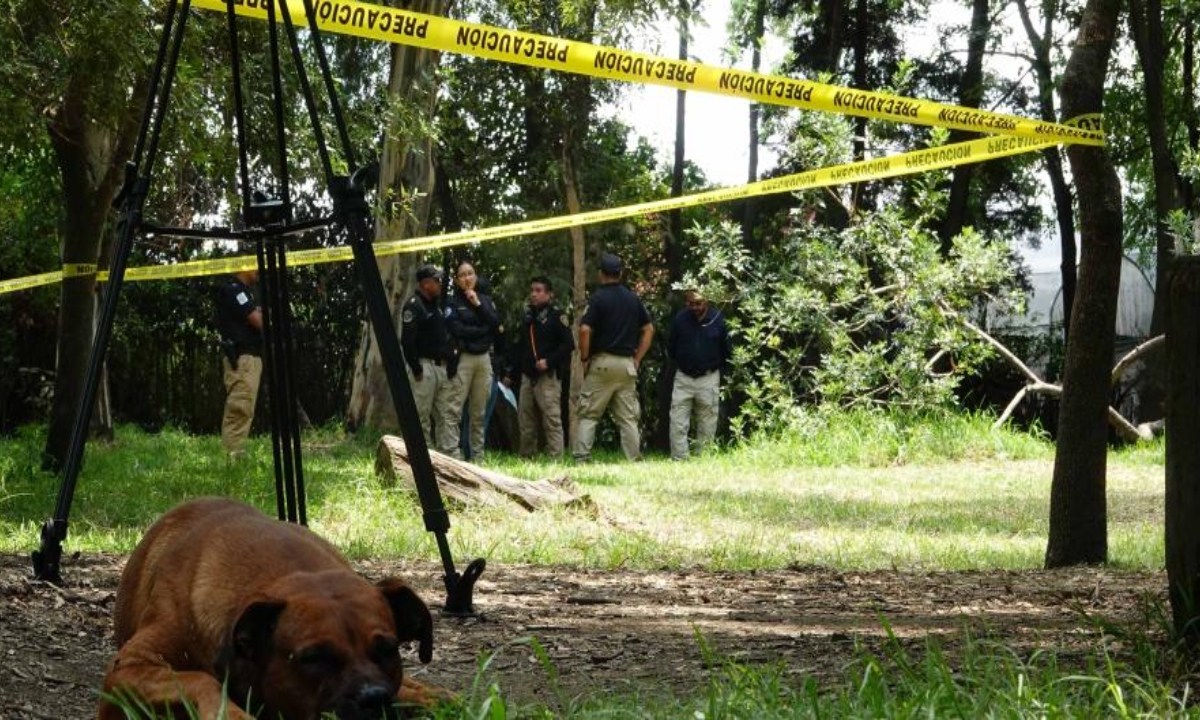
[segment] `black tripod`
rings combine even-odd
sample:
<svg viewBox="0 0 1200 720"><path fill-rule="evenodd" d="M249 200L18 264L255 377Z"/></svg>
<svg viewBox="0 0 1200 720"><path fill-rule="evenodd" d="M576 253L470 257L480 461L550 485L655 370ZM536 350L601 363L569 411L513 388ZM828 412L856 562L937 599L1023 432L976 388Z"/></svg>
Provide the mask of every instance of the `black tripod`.
<svg viewBox="0 0 1200 720"><path fill-rule="evenodd" d="M450 524L434 474L371 241L372 231L366 189L377 182L375 166L359 167L356 161L318 30L313 0L303 0L314 51L349 173L337 176L333 170L318 106L306 73L296 28L283 2L280 14L334 208L330 216L297 221L292 218L278 30L275 1L267 3L276 145L279 160L276 197L251 189L234 0L226 1L231 55L240 178L242 229L214 230L157 226L145 221L143 214L189 13L190 0L169 0L134 154L126 169L125 183L113 204L119 208L117 235L80 403L76 414L54 516L42 526L40 549L32 554L35 577L61 584L61 554L101 369L111 335L116 308L134 238L142 234L255 242L263 297L264 355L270 402L277 505L279 520L306 523L305 495L291 356L293 345L287 283L286 242L291 235L331 226L349 242L410 461L427 531L434 532L445 573L446 613L473 614L473 587L485 566L483 558L472 561L461 575L456 569L445 534Z"/></svg>

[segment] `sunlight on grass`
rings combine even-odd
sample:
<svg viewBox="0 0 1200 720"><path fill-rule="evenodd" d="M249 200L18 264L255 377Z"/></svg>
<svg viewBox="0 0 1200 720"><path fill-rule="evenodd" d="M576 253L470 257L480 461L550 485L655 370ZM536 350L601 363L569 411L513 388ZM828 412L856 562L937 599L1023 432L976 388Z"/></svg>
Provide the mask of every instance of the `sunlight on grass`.
<svg viewBox="0 0 1200 720"><path fill-rule="evenodd" d="M991 431L986 418L953 417L931 425L848 416L826 422L823 432L763 442L678 463L652 458L635 465L601 451L593 464L538 463L498 454L489 457L489 466L521 478L569 477L602 508L599 518L574 509L526 513L515 508L463 508L450 504L451 527L448 537L456 557L485 557L494 562L573 565L604 568L669 568L693 566L734 570L813 564L847 569L900 568L980 569L1040 567L1045 547L1053 450L1042 439L1008 431ZM181 500L203 494L240 497L273 514L275 501L269 437L252 439L248 461L232 465L224 459L216 437L194 437L171 429L154 435L123 426L112 444L91 443L73 506L68 547L78 550L128 552L154 517ZM305 437L305 469L310 525L353 557L432 559L438 554L414 494L402 488L383 488L374 473L374 444L325 428ZM1162 568L1163 466L1152 450L1140 449L1110 456L1109 485L1110 559L1117 567ZM25 553L36 545L39 525L51 514L59 480L38 471L39 433L33 430L0 442L0 550Z"/></svg>

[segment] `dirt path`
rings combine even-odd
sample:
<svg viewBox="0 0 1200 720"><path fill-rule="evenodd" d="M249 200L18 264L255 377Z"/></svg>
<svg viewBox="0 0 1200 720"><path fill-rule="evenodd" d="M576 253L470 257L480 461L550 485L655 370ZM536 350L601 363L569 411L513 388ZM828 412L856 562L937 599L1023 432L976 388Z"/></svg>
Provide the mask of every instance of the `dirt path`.
<svg viewBox="0 0 1200 720"><path fill-rule="evenodd" d="M468 689L483 653L497 652L490 667L506 696L519 700L552 700L552 691L545 672L521 638L536 637L545 647L568 693L636 686L670 687L687 694L703 684L710 670L695 638L699 631L718 656L748 663L782 661L792 676L840 677L857 641L871 647L879 645L884 616L896 634L918 648L928 635L939 635L952 647L968 629L975 638L985 633L1013 648L1057 647L1069 654L1095 643L1100 633L1087 615L1136 622L1145 599L1165 596L1165 574L1085 569L1049 572L931 573L879 572L845 573L816 568L751 573L586 571L493 565L477 587L476 604L482 617L465 620L440 618L436 627L434 662L413 671L422 679L456 689ZM0 720L94 717L96 691L112 651L110 615L123 558L95 556L64 562L67 589L31 582L28 557L0 554ZM431 604L445 600L436 564L359 563L359 570L372 579L393 573L407 576Z"/></svg>

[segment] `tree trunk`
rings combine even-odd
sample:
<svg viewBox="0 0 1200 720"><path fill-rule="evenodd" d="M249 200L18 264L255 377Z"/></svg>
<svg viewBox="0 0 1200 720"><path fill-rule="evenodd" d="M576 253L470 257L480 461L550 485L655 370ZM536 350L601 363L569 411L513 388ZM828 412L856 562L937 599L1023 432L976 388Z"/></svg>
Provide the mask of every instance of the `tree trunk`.
<svg viewBox="0 0 1200 720"><path fill-rule="evenodd" d="M868 46L869 9L867 0L856 0L853 46L854 54L853 87L860 90L868 90L868 60L867 56ZM853 143L853 161L860 162L865 160L866 138L868 124L866 117L855 117L852 121L855 128ZM852 214L859 210L869 210L871 203L865 195L869 183L858 183L851 186L851 199L850 206Z"/></svg>
<svg viewBox="0 0 1200 720"><path fill-rule="evenodd" d="M1174 242L1168 222L1170 213L1179 208L1178 172L1170 150L1164 112L1164 90L1163 69L1167 58L1163 36L1161 0L1130 0L1130 24L1143 76L1146 115L1144 119L1150 143L1154 183L1155 210L1156 268L1155 298L1151 326L1151 335L1161 334L1165 328L1170 266L1174 255Z"/></svg>
<svg viewBox="0 0 1200 720"><path fill-rule="evenodd" d="M61 175L64 212L62 258L64 264L97 265L108 212L123 176L124 164L131 154L133 139L137 131L136 116L128 112L117 131L100 123L87 99L86 80L77 76L70 81L61 104L50 118L47 127ZM84 384L94 333L96 301L96 276L91 273L64 278L61 283L57 359L54 395L43 461L44 468L56 470L64 463Z"/></svg>
<svg viewBox="0 0 1200 720"><path fill-rule="evenodd" d="M686 91L676 90L676 117L674 155L671 189L671 197L680 197L683 193L685 162ZM664 249L669 281L674 282L682 278L683 232L682 211L677 209L669 212L669 231L665 239ZM688 56L689 15L690 11L688 0L679 0L678 12L679 28L679 60L686 60Z"/></svg>
<svg viewBox="0 0 1200 720"><path fill-rule="evenodd" d="M1195 319L1200 316L1200 256L1177 258L1170 275L1168 326L1167 332L1168 382L1166 455L1165 546L1170 601L1175 631L1192 650L1200 646L1200 537L1200 525L1195 521L1200 515L1200 332Z"/></svg>
<svg viewBox="0 0 1200 720"><path fill-rule="evenodd" d="M570 454L570 446L577 434L578 420L576 409L583 378L583 371L579 353L579 328L587 304L586 295L586 277L585 273L586 241L584 227L575 225L569 229L572 249L572 313L573 317L572 330L575 349L571 357L569 395L567 406L567 453ZM562 166L565 203L569 214L576 214L582 211L578 190L578 180L568 147L571 143L564 143Z"/></svg>
<svg viewBox="0 0 1200 720"><path fill-rule="evenodd" d="M1061 147L1055 146L1042 151L1053 194L1061 250L1060 272L1062 280L1063 332L1064 344L1069 340L1070 319L1074 304L1077 276L1077 251L1075 235L1075 219L1073 201L1064 173ZM1058 120L1053 101L1053 95L1055 84L1051 59L1051 43L1056 6L1052 1L1043 11L1043 27L1040 34L1033 26L1025 0L1017 0L1017 6L1029 40L1034 52L1033 67L1038 81L1040 118L1048 122L1054 122Z"/></svg>
<svg viewBox="0 0 1200 720"><path fill-rule="evenodd" d="M758 180L758 154L761 104L752 102L749 106L749 124L748 167L747 182L752 183ZM766 9L765 0L756 0L754 7L753 28L751 55L751 68L754 73L759 72L761 64L761 45L763 40ZM753 248L753 230L757 217L757 206L756 199L752 197L744 200L742 222L742 241L745 248Z"/></svg>
<svg viewBox="0 0 1200 720"><path fill-rule="evenodd" d="M1122 215L1120 183L1107 148L1072 144L1067 151L1078 192L1083 248L1078 291L1071 324L1089 331L1074 333L1066 349L1062 399L1051 491L1049 533L1045 563L1048 568L1107 560L1106 496L1106 413L1113 350L1122 247ZM1107 65L1113 47L1121 0L1089 0L1083 14L1075 45L1063 76L1062 99L1064 115L1068 118L1101 112Z"/></svg>
<svg viewBox="0 0 1200 720"><path fill-rule="evenodd" d="M968 53L959 93L959 104L966 107L979 108L983 98L983 59L991 24L989 9L989 0L973 0L973 11L968 43ZM946 213L940 232L942 256L949 256L953 240L967 224L969 209L969 192L975 164L960 164L953 169ZM979 136L974 133L954 131L950 135L949 143L965 142Z"/></svg>
<svg viewBox="0 0 1200 720"><path fill-rule="evenodd" d="M1184 18L1184 29L1182 67L1182 102L1187 130L1188 146L1193 153L1200 151L1200 112L1197 108L1195 94L1196 85L1195 66L1195 25L1197 12L1193 9ZM1200 207L1197 203L1194 180L1186 176L1181 183L1182 204L1195 216L1200 215ZM1196 217L1197 236L1200 237L1200 217Z"/></svg>
<svg viewBox="0 0 1200 720"><path fill-rule="evenodd" d="M433 162L434 146L431 136L411 142L401 133L388 132L381 161L379 191L384 210L376 221L376 240L392 240L423 235L426 231L435 179ZM398 423L380 353L369 322L364 322L356 355L346 422L351 428L370 427L382 429L398 429ZM436 71L441 53L411 46L393 45L388 94L390 101L420 108L425 117L432 117L437 97ZM393 326L400 332L400 308L414 289L413 272L420 259L414 255L392 255L378 259L380 272L392 311ZM442 17L448 10L448 0L421 0L405 5L406 9Z"/></svg>

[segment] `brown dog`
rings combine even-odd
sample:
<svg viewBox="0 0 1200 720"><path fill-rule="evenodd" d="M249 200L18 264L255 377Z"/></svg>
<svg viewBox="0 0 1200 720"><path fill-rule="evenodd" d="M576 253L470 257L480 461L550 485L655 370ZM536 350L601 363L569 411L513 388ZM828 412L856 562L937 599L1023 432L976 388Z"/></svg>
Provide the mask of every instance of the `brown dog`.
<svg viewBox="0 0 1200 720"><path fill-rule="evenodd" d="M190 704L201 720L250 718L248 711L270 719L312 720L332 714L343 720L394 717L393 703L429 704L435 692L403 677L399 643L418 640L420 660L429 662L432 650L432 618L426 605L399 579L387 579L374 586L355 574L331 545L303 527L274 520L247 505L215 497L188 502L167 512L151 527L128 561L118 589L115 613L115 637L119 650L105 679L100 720L125 718L124 711L110 702L120 697L122 705L179 711Z"/></svg>

